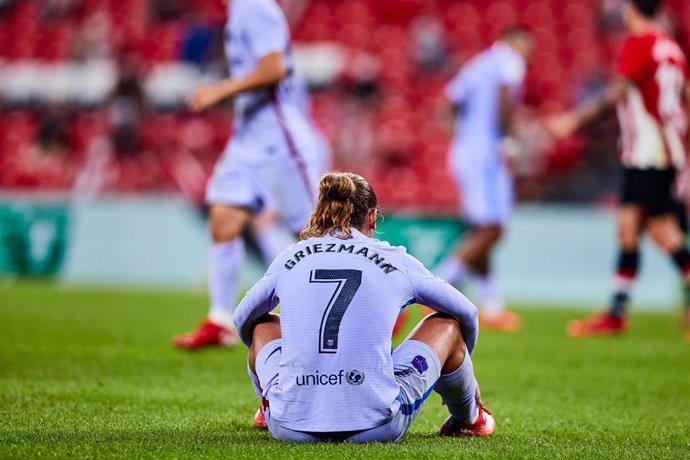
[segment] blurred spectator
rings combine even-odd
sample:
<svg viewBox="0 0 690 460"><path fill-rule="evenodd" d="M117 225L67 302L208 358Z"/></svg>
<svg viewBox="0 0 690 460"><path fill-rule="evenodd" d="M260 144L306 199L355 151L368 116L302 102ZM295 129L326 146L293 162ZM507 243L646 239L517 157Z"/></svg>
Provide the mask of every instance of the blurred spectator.
<svg viewBox="0 0 690 460"><path fill-rule="evenodd" d="M42 10L45 18L48 19L59 19L69 15L75 11L78 6L79 0L43 0Z"/></svg>
<svg viewBox="0 0 690 460"><path fill-rule="evenodd" d="M151 16L158 21L165 21L179 19L186 8L182 0L153 0L149 2L151 10Z"/></svg>
<svg viewBox="0 0 690 460"><path fill-rule="evenodd" d="M136 55L131 52L127 52L122 55L119 64L119 78L108 100L109 115L112 128L112 141L115 152L123 156L131 156L137 153L140 147L140 123L146 113L146 103L139 63Z"/></svg>
<svg viewBox="0 0 690 460"><path fill-rule="evenodd" d="M346 72L344 76L344 82L347 88L351 90L356 97L363 99L374 99L379 93L379 84L378 80L379 76L380 64L377 58L364 52L354 54L350 63L350 67Z"/></svg>
<svg viewBox="0 0 690 460"><path fill-rule="evenodd" d="M9 10L14 0L0 0L0 14L2 14Z"/></svg>
<svg viewBox="0 0 690 460"><path fill-rule="evenodd" d="M41 154L48 155L66 155L69 151L69 145L67 129L67 112L64 107L57 105L53 105L40 112L42 114L36 138L36 144Z"/></svg>
<svg viewBox="0 0 690 460"><path fill-rule="evenodd" d="M21 186L36 186L46 189L64 188L72 180L68 173L71 153L67 130L67 110L63 107L58 105L43 108L35 135L31 143L20 147L14 166L15 174L18 178L17 184Z"/></svg>
<svg viewBox="0 0 690 460"><path fill-rule="evenodd" d="M222 27L213 22L210 18L204 18L197 8L193 8L186 22L186 27L182 41L181 58L184 61L189 62L203 68L213 59L215 51L219 49L218 43L221 36Z"/></svg>
<svg viewBox="0 0 690 460"><path fill-rule="evenodd" d="M441 70L445 67L448 56L446 42L443 28L439 21L435 18L430 16L420 16L414 20L411 26L412 56L413 61L417 69L424 72L436 72Z"/></svg>
<svg viewBox="0 0 690 460"><path fill-rule="evenodd" d="M112 27L110 17L105 10L98 10L86 17L78 31L73 46L73 58L80 61L85 61L95 59L104 59L111 56L112 48Z"/></svg>
<svg viewBox="0 0 690 460"><path fill-rule="evenodd" d="M624 28L623 25L623 20L621 12L623 6L624 0L600 0L598 15L598 21L601 32L607 34L622 32Z"/></svg>

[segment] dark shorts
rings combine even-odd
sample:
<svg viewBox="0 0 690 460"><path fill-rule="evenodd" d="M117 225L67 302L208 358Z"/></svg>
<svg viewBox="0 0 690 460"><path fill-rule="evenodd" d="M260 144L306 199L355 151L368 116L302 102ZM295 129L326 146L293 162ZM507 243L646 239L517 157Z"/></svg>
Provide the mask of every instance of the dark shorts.
<svg viewBox="0 0 690 460"><path fill-rule="evenodd" d="M648 217L653 217L668 214L675 214L678 204L672 193L673 184L675 179L676 171L673 169L633 169L623 168L623 177L621 203L625 205L633 205L640 206Z"/></svg>

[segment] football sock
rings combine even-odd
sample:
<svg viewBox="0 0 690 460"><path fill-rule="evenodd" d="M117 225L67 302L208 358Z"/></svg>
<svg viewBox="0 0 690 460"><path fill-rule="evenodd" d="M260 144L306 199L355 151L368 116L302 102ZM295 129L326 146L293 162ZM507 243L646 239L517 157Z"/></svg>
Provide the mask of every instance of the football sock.
<svg viewBox="0 0 690 460"><path fill-rule="evenodd" d="M684 284L683 288L684 292L684 308L690 308L690 253L685 247L673 253L672 256L674 262L683 276L683 280Z"/></svg>
<svg viewBox="0 0 690 460"><path fill-rule="evenodd" d="M463 282L467 273L467 269L463 261L456 255L452 254L442 261L435 269L435 275L453 285L457 285Z"/></svg>
<svg viewBox="0 0 690 460"><path fill-rule="evenodd" d="M245 254L244 247L244 242L242 238L237 238L229 242L213 244L211 252L209 283L210 310L209 319L216 324L228 328L233 328L232 317L238 292L238 286Z"/></svg>
<svg viewBox="0 0 690 460"><path fill-rule="evenodd" d="M459 368L448 374L441 375L435 387L435 391L440 394L451 415L459 420L471 423L475 422L479 414L476 399L477 384L473 370L473 366L470 355L466 353L463 361Z"/></svg>
<svg viewBox="0 0 690 460"><path fill-rule="evenodd" d="M614 291L609 310L610 315L616 317L622 317L626 314L630 298L630 291L634 284L637 274L639 266L639 251L622 251L619 256L617 273L614 280Z"/></svg>
<svg viewBox="0 0 690 460"><path fill-rule="evenodd" d="M260 250L262 258L267 266L271 264L276 257L288 246L294 242L291 235L284 226L277 223L270 223L272 224L263 225L256 229L254 234L256 242Z"/></svg>
<svg viewBox="0 0 690 460"><path fill-rule="evenodd" d="M490 274L478 276L476 279L477 292L482 310L487 313L496 313L501 312L504 308L504 306L501 298L494 277Z"/></svg>

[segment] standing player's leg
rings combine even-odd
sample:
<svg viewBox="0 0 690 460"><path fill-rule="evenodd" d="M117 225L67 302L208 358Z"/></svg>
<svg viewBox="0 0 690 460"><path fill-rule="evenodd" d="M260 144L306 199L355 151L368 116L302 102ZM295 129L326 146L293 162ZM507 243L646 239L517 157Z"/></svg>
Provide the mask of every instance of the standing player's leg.
<svg viewBox="0 0 690 460"><path fill-rule="evenodd" d="M194 331L174 337L174 345L181 348L194 349L210 346L233 346L237 341L237 336L232 323L232 317L237 299L241 272L244 265L244 241L241 235L252 215L261 212L266 201L264 188L254 168L237 160L238 154L245 151L257 151L257 146L245 142L240 135L229 143L225 152L216 166L207 186L206 201L210 204L209 229L213 241L210 256L208 288L210 304L209 315Z"/></svg>
<svg viewBox="0 0 690 460"><path fill-rule="evenodd" d="M614 278L614 288L608 313L599 313L585 320L574 320L568 323L567 328L568 334L574 337L603 336L616 334L624 332L627 327L626 316L630 300L630 292L636 281L640 263L639 245L641 233L643 229L643 212L640 206L633 204L624 204L618 210L618 257L616 271Z"/></svg>
<svg viewBox="0 0 690 460"><path fill-rule="evenodd" d="M285 227L279 214L275 211L269 209L252 219L251 226L252 233L260 252L266 266L269 266L278 255L288 246L294 242L292 233Z"/></svg>
<svg viewBox="0 0 690 460"><path fill-rule="evenodd" d="M244 242L241 236L243 230L251 216L250 211L244 208L218 204L213 204L210 209L209 230L213 240L209 269L209 285L210 310L208 316L195 331L174 337L174 345L180 348L194 349L209 346L233 346L237 341L237 336L232 323L233 313L237 298L241 272L244 262Z"/></svg>
<svg viewBox="0 0 690 460"><path fill-rule="evenodd" d="M679 200L676 200L675 211L679 226L683 234L684 241L688 242L688 236L690 229L690 223L688 217L688 210L686 205ZM680 324L684 331L685 340L690 342L690 291L686 284L684 287L684 307L681 314L680 320Z"/></svg>
<svg viewBox="0 0 690 460"><path fill-rule="evenodd" d="M683 306L683 311L681 315L681 325L684 329L684 334L686 339L690 340L690 251L688 251L686 238L679 225L676 216L672 214L668 214L648 219L648 231L650 236L654 241L658 247L671 256L672 260L676 266L683 282L684 301Z"/></svg>
<svg viewBox="0 0 690 460"><path fill-rule="evenodd" d="M491 266L491 261L494 250L502 237L505 226L511 214L513 202L512 180L506 167L499 162L491 160L474 165L459 165L455 174L462 196L462 215L471 224L471 229L454 254L444 259L435 270L436 275L454 285L464 280L470 272L476 275L476 284L480 307L480 324L483 328L500 330L508 332L516 331L521 326L521 318L516 314L505 309Z"/></svg>

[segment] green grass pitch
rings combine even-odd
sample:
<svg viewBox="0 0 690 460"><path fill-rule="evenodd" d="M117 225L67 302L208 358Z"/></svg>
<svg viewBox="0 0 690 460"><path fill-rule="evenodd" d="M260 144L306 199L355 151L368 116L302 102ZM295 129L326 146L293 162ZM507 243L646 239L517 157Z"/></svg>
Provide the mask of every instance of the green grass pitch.
<svg viewBox="0 0 690 460"><path fill-rule="evenodd" d="M430 398L411 431L400 444L354 445L298 445L272 441L267 433L254 430L250 422L257 405L245 371L245 348L187 353L170 347L171 336L190 327L205 314L205 297L200 294L78 289L31 283L0 286L0 458L68 457L87 458L308 458L312 459L407 458L641 458L690 458L690 344L682 342L673 314L635 314L630 335L621 338L574 341L564 335L564 323L578 311L522 309L527 326L516 335L481 333L474 360L483 395L497 419L497 435L487 439L442 439L435 434L446 413L437 396Z"/></svg>

